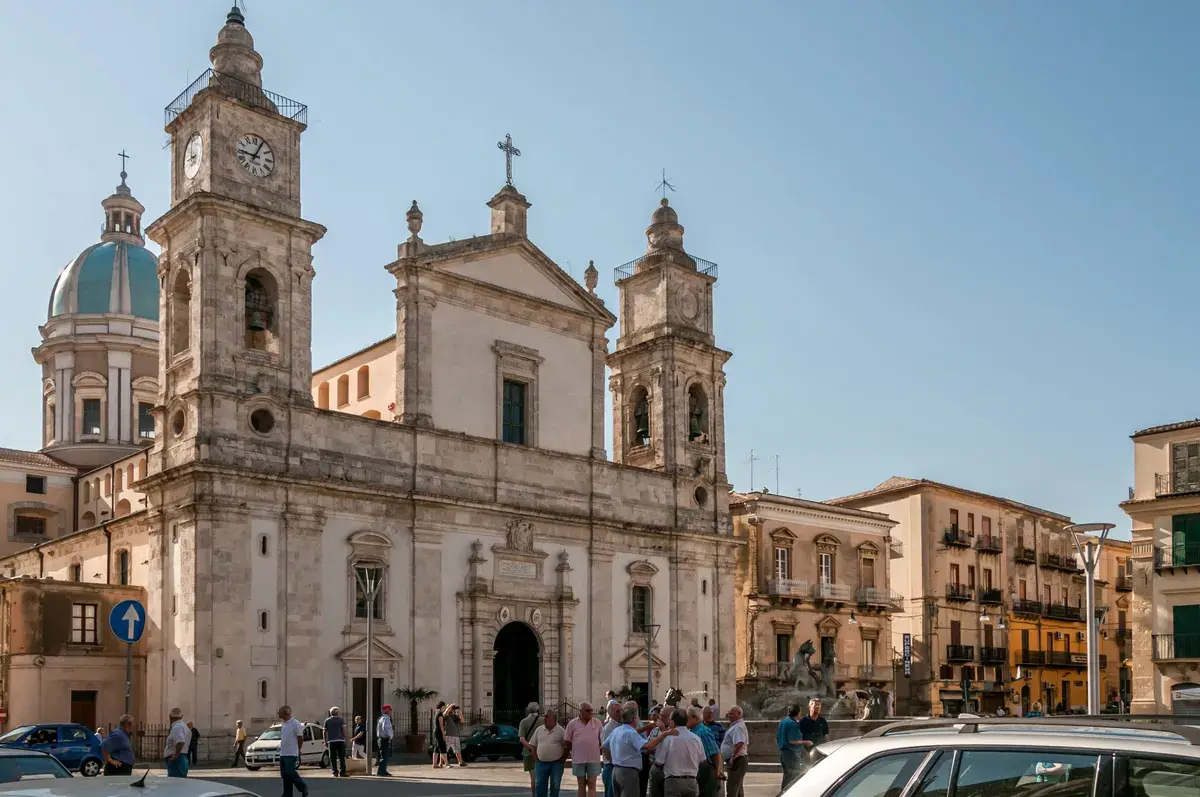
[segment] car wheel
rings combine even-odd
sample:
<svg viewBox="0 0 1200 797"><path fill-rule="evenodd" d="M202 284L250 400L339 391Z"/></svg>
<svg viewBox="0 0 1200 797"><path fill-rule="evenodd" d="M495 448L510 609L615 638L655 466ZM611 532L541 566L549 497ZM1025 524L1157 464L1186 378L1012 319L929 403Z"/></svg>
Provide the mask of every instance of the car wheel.
<svg viewBox="0 0 1200 797"><path fill-rule="evenodd" d="M255 772L260 770L260 766L253 766L247 765L246 768L249 771Z"/></svg>
<svg viewBox="0 0 1200 797"><path fill-rule="evenodd" d="M326 749L322 754L319 764L321 768L328 768L329 766L330 760L328 751Z"/></svg>
<svg viewBox="0 0 1200 797"><path fill-rule="evenodd" d="M94 777L99 775L102 769L100 761L94 759L90 759L83 762L80 772L84 777Z"/></svg>

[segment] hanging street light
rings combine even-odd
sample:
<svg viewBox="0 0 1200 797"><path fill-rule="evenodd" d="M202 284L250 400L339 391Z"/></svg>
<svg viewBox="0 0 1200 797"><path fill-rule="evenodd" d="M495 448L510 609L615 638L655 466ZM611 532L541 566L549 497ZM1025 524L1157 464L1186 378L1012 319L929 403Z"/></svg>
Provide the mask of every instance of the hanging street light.
<svg viewBox="0 0 1200 797"><path fill-rule="evenodd" d="M1099 633L1095 601L1095 586L1096 574L1104 542L1115 525L1111 523L1092 523L1067 526L1065 530L1071 537L1083 563L1086 575L1086 636L1088 683L1087 688L1088 699L1087 713L1092 716L1100 713Z"/></svg>

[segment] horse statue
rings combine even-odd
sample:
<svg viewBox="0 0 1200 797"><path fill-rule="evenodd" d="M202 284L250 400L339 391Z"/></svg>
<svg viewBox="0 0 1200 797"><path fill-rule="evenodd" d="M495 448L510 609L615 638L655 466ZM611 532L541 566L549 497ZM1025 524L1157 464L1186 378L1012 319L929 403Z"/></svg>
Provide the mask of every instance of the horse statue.
<svg viewBox="0 0 1200 797"><path fill-rule="evenodd" d="M670 706L672 709L676 708L681 701L685 699L685 696L682 690L676 687L669 688L663 701L664 705Z"/></svg>
<svg viewBox="0 0 1200 797"><path fill-rule="evenodd" d="M800 646L793 658L785 679L792 682L796 690L813 689L823 682L820 670L812 665L811 659L817 652L810 638Z"/></svg>

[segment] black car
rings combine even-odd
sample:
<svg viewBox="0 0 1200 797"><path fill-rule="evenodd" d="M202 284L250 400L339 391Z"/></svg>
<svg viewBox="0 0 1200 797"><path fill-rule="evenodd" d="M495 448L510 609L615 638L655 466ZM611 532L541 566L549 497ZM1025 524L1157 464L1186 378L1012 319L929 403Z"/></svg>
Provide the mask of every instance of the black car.
<svg viewBox="0 0 1200 797"><path fill-rule="evenodd" d="M521 760L524 755L517 728L511 726L493 724L474 726L461 736L461 750L464 761L472 761L482 758L494 761L506 758Z"/></svg>

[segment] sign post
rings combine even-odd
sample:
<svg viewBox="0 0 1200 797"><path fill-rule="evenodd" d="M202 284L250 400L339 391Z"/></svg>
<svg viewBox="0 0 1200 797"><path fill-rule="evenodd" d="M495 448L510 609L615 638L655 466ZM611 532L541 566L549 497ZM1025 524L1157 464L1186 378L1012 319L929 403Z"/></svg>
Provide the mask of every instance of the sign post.
<svg viewBox="0 0 1200 797"><path fill-rule="evenodd" d="M126 659L125 706L124 713L132 714L132 649L134 644L139 641L145 631L146 613L145 607L138 600L125 600L115 605L109 613L109 626L114 636L127 644Z"/></svg>

